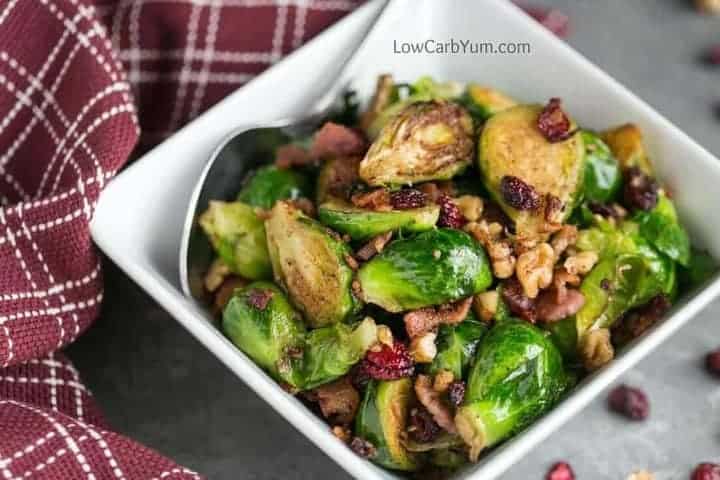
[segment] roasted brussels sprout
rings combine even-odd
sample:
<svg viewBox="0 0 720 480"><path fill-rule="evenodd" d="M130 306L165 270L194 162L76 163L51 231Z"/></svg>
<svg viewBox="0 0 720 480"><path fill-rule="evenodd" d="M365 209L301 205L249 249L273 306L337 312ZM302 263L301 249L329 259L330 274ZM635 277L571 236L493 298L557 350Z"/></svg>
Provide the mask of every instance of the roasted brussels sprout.
<svg viewBox="0 0 720 480"><path fill-rule="evenodd" d="M221 260L229 267L232 272L250 280L270 278L272 274L271 265L265 238L265 231L262 220L258 218L253 207L241 202L233 202L211 201L208 208L199 218L199 224L206 234Z"/></svg>
<svg viewBox="0 0 720 480"><path fill-rule="evenodd" d="M378 305L391 312L398 312L446 303L473 295L482 291L489 287L492 281L492 275L486 254L482 247L463 231L442 228L421 233L411 238L397 240L391 243L378 255L361 267L357 275L365 301Z"/></svg>
<svg viewBox="0 0 720 480"><path fill-rule="evenodd" d="M455 421L458 431L470 448L470 459L475 461L482 450L492 446L524 428L556 403L571 382L564 368L560 352L541 330L526 322L509 321L493 327L480 342L473 367L470 371L467 388L463 404L456 414Z"/></svg>
<svg viewBox="0 0 720 480"><path fill-rule="evenodd" d="M522 238L535 238L544 235L547 222L556 223L565 221L582 193L585 154L582 136L577 133L562 142L550 143L537 128L538 117L544 108L538 105L520 105L500 112L490 118L483 129L479 144L479 168L488 191L509 217L515 221L517 234ZM547 202L547 198L554 198L556 206Z"/></svg>
<svg viewBox="0 0 720 480"><path fill-rule="evenodd" d="M403 438L406 428L410 406L414 399L413 383L409 377L393 381L371 381L368 385L356 419L355 428L356 435L371 443L376 448L376 454L370 459L376 463L392 470L412 471L417 470L421 465L421 455L410 452L403 446Z"/></svg>
<svg viewBox="0 0 720 480"><path fill-rule="evenodd" d="M351 253L349 247L333 232L314 220L308 217L289 203L281 201L275 204L266 223L267 239L273 272L277 282L283 286L288 293L292 302L302 311L309 326L316 327L332 324L349 318L359 310L361 305L351 291L353 272L346 260Z"/></svg>
<svg viewBox="0 0 720 480"><path fill-rule="evenodd" d="M690 259L690 241L685 229L680 225L675 208L671 200L665 195L661 195L655 208L649 212L638 211L634 219L639 225L639 233L659 251L673 260L684 266L688 266Z"/></svg>
<svg viewBox="0 0 720 480"><path fill-rule="evenodd" d="M343 234L348 234L354 240L362 241L389 231L400 231L406 233L420 232L432 229L435 225L439 217L440 207L436 205L431 205L415 209L383 211L375 211L358 208L348 203L337 200L331 200L319 206L318 213L319 220L324 224Z"/></svg>
<svg viewBox="0 0 720 480"><path fill-rule="evenodd" d="M401 111L383 128L360 164L359 173L361 178L370 185L375 186L413 184L431 180L446 180L463 171L472 162L473 144L473 122L468 113L461 107L453 103L442 101L412 103Z"/></svg>
<svg viewBox="0 0 720 480"><path fill-rule="evenodd" d="M473 117L479 121L485 121L493 115L509 108L517 105L516 101L498 90L471 83L467 87L465 92L461 98L461 102L468 110Z"/></svg>
<svg viewBox="0 0 720 480"><path fill-rule="evenodd" d="M297 388L301 388L303 384L302 363L302 355L305 337L305 326L300 315L292 307L283 293L273 283L261 281L255 282L240 290L236 290L223 312L222 329L231 341L257 364L275 378Z"/></svg>
<svg viewBox="0 0 720 480"><path fill-rule="evenodd" d="M243 188L238 195L237 200L252 206L270 210L277 200L296 199L302 197L310 198L312 190L309 179L302 173L289 169L280 169L274 165L267 165L258 168L249 178Z"/></svg>
<svg viewBox="0 0 720 480"><path fill-rule="evenodd" d="M324 327L311 330L306 337L303 368L303 388L310 389L336 379L348 372L352 366L360 360L371 346L377 342L377 327L372 318L367 317L353 328L347 324L339 323Z"/></svg>
<svg viewBox="0 0 720 480"><path fill-rule="evenodd" d="M476 346L488 329L488 325L476 319L471 312L465 320L456 325L442 325L439 330L437 341L437 354L429 367L429 372L434 374L442 370L446 370L452 372L455 379L465 378L465 374L475 356Z"/></svg>
<svg viewBox="0 0 720 480"><path fill-rule="evenodd" d="M587 131L581 133L585 149L585 169L582 195L584 200L605 203L614 199L622 185L622 175L618 163L607 145L594 133Z"/></svg>
<svg viewBox="0 0 720 480"><path fill-rule="evenodd" d="M632 167L637 167L646 174L652 175L653 171L651 162L647 155L644 144L642 132L638 126L634 124L626 124L615 128L602 132L601 137L611 150L613 154L619 162L622 169L628 169Z"/></svg>
<svg viewBox="0 0 720 480"><path fill-rule="evenodd" d="M706 252L695 250L691 250L690 258L687 267L679 268L679 280L683 287L687 289L697 287L712 277L717 271L717 264L713 258Z"/></svg>

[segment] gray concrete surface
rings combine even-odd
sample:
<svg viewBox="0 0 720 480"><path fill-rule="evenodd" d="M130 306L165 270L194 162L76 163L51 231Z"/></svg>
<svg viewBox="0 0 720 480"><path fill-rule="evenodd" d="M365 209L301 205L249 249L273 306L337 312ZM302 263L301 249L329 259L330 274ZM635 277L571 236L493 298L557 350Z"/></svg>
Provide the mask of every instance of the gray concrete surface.
<svg viewBox="0 0 720 480"><path fill-rule="evenodd" d="M115 428L214 479L347 479L343 471L268 407L112 264L106 262L106 298L102 317L69 352ZM633 469L646 468L656 473L657 480L689 479L689 472L698 461L720 459L720 382L708 377L701 368L702 354L720 344L719 305L718 301L622 379L645 388L652 401L651 421L634 425L606 413L602 398L591 405L503 477L514 480L542 479L549 463L562 458L572 462L580 479L624 479ZM699 17L689 6L691 0L544 0L545 4L560 8L571 16L574 28L568 42L631 89L709 149L720 154L720 121L711 106L720 102L720 68L712 70L698 66L697 54L711 42L720 42L720 18ZM716 206L709 206L708 214L715 214Z"/></svg>

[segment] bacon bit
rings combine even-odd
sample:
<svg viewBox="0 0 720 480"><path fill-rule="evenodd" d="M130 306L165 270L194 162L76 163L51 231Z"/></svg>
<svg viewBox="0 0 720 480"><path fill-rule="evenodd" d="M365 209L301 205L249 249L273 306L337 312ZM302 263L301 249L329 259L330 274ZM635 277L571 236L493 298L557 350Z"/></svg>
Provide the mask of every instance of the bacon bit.
<svg viewBox="0 0 720 480"><path fill-rule="evenodd" d="M512 313L526 320L531 323L535 323L537 316L535 302L525 295L523 288L519 281L514 277L504 282L501 290L503 299Z"/></svg>
<svg viewBox="0 0 720 480"><path fill-rule="evenodd" d="M412 408L409 415L409 422L410 424L407 430L411 437L413 437L417 442L426 443L432 441L440 433L441 429L439 425L435 421L430 413L424 408Z"/></svg>
<svg viewBox="0 0 720 480"><path fill-rule="evenodd" d="M575 480L575 475L571 467L568 463L564 462L558 462L551 467L546 476L546 480Z"/></svg>
<svg viewBox="0 0 720 480"><path fill-rule="evenodd" d="M560 98L551 98L549 102L544 108L538 117L537 126L540 131L550 143L557 143L566 140L575 134L576 130L571 130L571 123L569 118L562 108Z"/></svg>
<svg viewBox="0 0 720 480"><path fill-rule="evenodd" d="M361 134L355 130L332 122L327 122L315 133L311 150L311 155L316 158L325 158L337 156L359 155L363 155L367 147L367 143Z"/></svg>
<svg viewBox="0 0 720 480"><path fill-rule="evenodd" d="M409 209L420 208L426 205L428 199L426 194L425 194L419 190L411 188L407 188L390 193L390 202L393 208L399 210L405 210Z"/></svg>
<svg viewBox="0 0 720 480"><path fill-rule="evenodd" d="M456 433L456 428L453 419L452 413L450 409L441 399L441 394L432 388L432 381L429 376L421 374L417 377L414 387L418 400L428 411L432 416L435 422L442 428L450 433Z"/></svg>
<svg viewBox="0 0 720 480"><path fill-rule="evenodd" d="M350 201L356 206L361 208L365 208L376 211L390 211L392 208L389 191L384 188L380 188L367 192L361 192L353 194Z"/></svg>
<svg viewBox="0 0 720 480"><path fill-rule="evenodd" d="M533 186L528 184L518 177L506 175L501 178L500 189L502 196L506 203L517 210L526 211L537 209L540 205L540 196Z"/></svg>
<svg viewBox="0 0 720 480"><path fill-rule="evenodd" d="M316 211L315 206L312 201L303 197L287 201L291 204L291 205L303 212L307 216L313 218L316 216Z"/></svg>
<svg viewBox="0 0 720 480"><path fill-rule="evenodd" d="M355 453L361 457L369 459L373 458L377 453L375 446L370 442L359 437L354 437L349 446Z"/></svg>
<svg viewBox="0 0 720 480"><path fill-rule="evenodd" d="M445 227L459 229L469 222L466 219L455 202L446 194L442 194L436 203L440 206L440 216L437 225L441 227Z"/></svg>
<svg viewBox="0 0 720 480"><path fill-rule="evenodd" d="M441 324L447 324L451 325L459 323L465 319L472 305L473 297L468 298L452 303L441 305L437 307L428 307L406 313L403 318L407 333L410 338L419 337L426 333L431 331Z"/></svg>
<svg viewBox="0 0 720 480"><path fill-rule="evenodd" d="M346 263L351 269L355 271L359 269L359 265L357 261L353 256L348 254L344 254L344 259Z"/></svg>
<svg viewBox="0 0 720 480"><path fill-rule="evenodd" d="M349 378L347 376L333 382L319 386L313 390L322 413L324 417L333 423L346 425L352 422L354 418L360 402L360 397L358 392L353 386Z"/></svg>
<svg viewBox="0 0 720 480"><path fill-rule="evenodd" d="M275 165L281 169L288 169L294 167L300 167L309 165L314 163L314 158L306 149L294 144L287 144L277 148L275 155Z"/></svg>
<svg viewBox="0 0 720 480"><path fill-rule="evenodd" d="M358 250L355 254L356 257L362 261L368 261L383 250L386 245L391 239L393 235L392 230L383 234L376 236Z"/></svg>
<svg viewBox="0 0 720 480"><path fill-rule="evenodd" d="M268 305L274 294L273 290L265 289L252 289L248 294L247 301L246 299L247 305L262 311L266 309Z"/></svg>
<svg viewBox="0 0 720 480"><path fill-rule="evenodd" d="M213 309L216 314L218 314L222 312L229 301L232 297L235 290L244 286L247 285L247 281L241 277L231 276L224 280L220 288L216 290L214 298Z"/></svg>

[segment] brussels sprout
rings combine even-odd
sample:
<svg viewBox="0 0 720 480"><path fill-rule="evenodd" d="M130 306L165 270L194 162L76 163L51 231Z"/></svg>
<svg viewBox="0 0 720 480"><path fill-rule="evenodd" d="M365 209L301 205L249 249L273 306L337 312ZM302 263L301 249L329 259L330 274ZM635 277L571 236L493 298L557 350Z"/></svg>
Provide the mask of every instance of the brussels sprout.
<svg viewBox="0 0 720 480"><path fill-rule="evenodd" d="M372 318L367 317L354 328L344 324L338 323L325 327L314 329L309 332L306 338L304 354L303 375L304 389L310 389L336 379L348 372L352 366L360 360L371 346L377 342L377 327Z"/></svg>
<svg viewBox="0 0 720 480"><path fill-rule="evenodd" d="M346 262L346 258L351 254L349 247L338 238L336 234L304 214L289 203L280 201L275 204L266 223L267 239L274 277L287 291L292 301L303 313L308 324L313 327L317 327L342 321L350 317L361 308L361 303L352 295L351 286L353 272Z"/></svg>
<svg viewBox="0 0 720 480"><path fill-rule="evenodd" d="M547 208L530 208L519 210L510 205L503 194L501 187L504 178L518 178L533 188L538 195L550 194L558 199L564 208L553 221L558 222L566 219L582 193L585 154L582 136L576 133L568 139L558 143L550 143L537 128L537 119L544 107L537 105L520 105L503 111L491 117L484 126L479 143L478 163L486 188L509 217L515 221L517 234L521 237L535 238L545 231Z"/></svg>
<svg viewBox="0 0 720 480"><path fill-rule="evenodd" d="M265 238L265 231L262 220L257 217L253 207L240 202L233 202L211 201L208 208L199 218L199 224L206 234L218 255L231 271L245 278L253 280L270 278L272 273L270 260Z"/></svg>
<svg viewBox="0 0 720 480"><path fill-rule="evenodd" d="M509 108L517 105L516 101L498 90L471 83L467 87L465 92L461 98L461 102L468 110L473 117L480 121L485 121L493 115Z"/></svg>
<svg viewBox="0 0 720 480"><path fill-rule="evenodd" d="M222 329L232 342L259 366L270 373L275 379L283 381L299 389L303 385L302 370L302 352L304 345L305 326L300 315L295 311L281 291L273 283L260 281L252 283L241 290L236 290L223 312Z"/></svg>
<svg viewBox="0 0 720 480"><path fill-rule="evenodd" d="M437 354L429 367L429 372L434 374L441 370L447 370L453 373L455 379L465 378L465 373L474 357L476 348L478 343L488 329L488 325L476 319L471 312L464 321L456 325L442 325L439 330L437 341Z"/></svg>
<svg viewBox="0 0 720 480"><path fill-rule="evenodd" d="M601 137L611 150L613 154L617 159L622 169L627 169L633 167L639 167L645 174L652 175L653 171L652 165L647 155L644 144L642 132L638 126L633 124L626 124L621 126L602 132Z"/></svg>
<svg viewBox="0 0 720 480"><path fill-rule="evenodd" d="M446 469L455 470L467 464L467 457L465 453L450 449L440 449L431 451L430 456L430 463L435 466Z"/></svg>
<svg viewBox="0 0 720 480"><path fill-rule="evenodd" d="M391 243L378 255L361 267L357 275L365 300L393 313L441 304L471 296L488 288L492 281L492 276L486 254L480 245L464 232L452 229L438 229L421 233L412 238L397 240Z"/></svg>
<svg viewBox="0 0 720 480"><path fill-rule="evenodd" d="M319 205L326 201L335 198L344 198L349 197L352 189L358 178L358 170L360 161L360 157L336 157L325 161L319 173L316 188L316 204Z"/></svg>
<svg viewBox="0 0 720 480"><path fill-rule="evenodd" d="M277 200L292 199L303 197L309 198L312 190L309 179L302 173L288 169L280 169L274 165L265 165L255 170L238 195L237 200L252 206L270 210Z"/></svg>
<svg viewBox="0 0 720 480"><path fill-rule="evenodd" d="M639 224L639 233L660 252L684 266L688 266L690 259L690 241L685 229L679 224L674 206L667 196L661 195L655 208L649 212L639 211L633 219Z"/></svg>
<svg viewBox="0 0 720 480"><path fill-rule="evenodd" d="M679 276L680 283L684 289L688 289L693 288L703 283L712 277L717 271L717 263L708 253L692 249L688 266L680 269Z"/></svg>
<svg viewBox="0 0 720 480"><path fill-rule="evenodd" d="M364 127L369 138L374 139L378 137L382 129L397 115L409 105L419 102L425 102L433 100L448 100L458 97L462 92L462 87L457 82L437 82L428 76L419 78L413 85L387 85L393 81L384 80L385 84L380 87L385 90L382 94L389 97L382 105L378 103L374 116L365 121L368 127ZM400 91L403 87L409 88L409 95L401 99ZM381 90L376 90L376 94Z"/></svg>
<svg viewBox="0 0 720 480"><path fill-rule="evenodd" d="M414 400L413 384L411 378L403 378L395 381L371 381L368 385L355 422L355 434L369 442L376 448L376 453L370 460L384 467L395 470L410 471L416 470L420 467L422 456L416 453L409 452L402 443L406 428L410 405Z"/></svg>
<svg viewBox="0 0 720 480"><path fill-rule="evenodd" d="M359 175L367 184L375 186L411 184L432 180L446 180L463 171L470 164L473 150L473 122L468 113L458 105L443 101L431 101L414 103L406 107L384 127L360 164Z"/></svg>
<svg viewBox="0 0 720 480"><path fill-rule="evenodd" d="M375 211L358 208L348 203L337 200L332 200L320 205L318 209L318 218L324 224L341 233L348 234L353 240L362 241L390 231L399 231L407 233L426 231L434 227L439 217L440 207L436 205L431 205L415 209L383 211Z"/></svg>
<svg viewBox="0 0 720 480"><path fill-rule="evenodd" d="M470 447L470 459L475 461L482 450L498 443L525 427L555 404L569 385L570 379L564 368L561 354L541 330L526 322L510 321L493 327L480 342L473 367L470 372L464 401L454 419L459 433Z"/></svg>
<svg viewBox="0 0 720 480"><path fill-rule="evenodd" d="M585 149L585 165L583 195L584 200L604 203L614 199L622 184L622 175L617 161L613 156L608 146L594 133L587 131L581 133Z"/></svg>

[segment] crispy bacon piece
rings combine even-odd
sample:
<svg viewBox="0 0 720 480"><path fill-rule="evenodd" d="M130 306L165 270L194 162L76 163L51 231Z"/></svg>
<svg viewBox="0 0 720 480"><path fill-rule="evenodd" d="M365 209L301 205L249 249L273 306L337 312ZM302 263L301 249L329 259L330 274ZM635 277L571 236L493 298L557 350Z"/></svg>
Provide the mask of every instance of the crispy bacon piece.
<svg viewBox="0 0 720 480"><path fill-rule="evenodd" d="M355 253L355 257L362 261L368 261L383 250L385 246L391 239L393 235L392 231L390 231L372 238L368 243L364 245Z"/></svg>
<svg viewBox="0 0 720 480"><path fill-rule="evenodd" d="M308 165L314 163L314 158L306 149L298 145L292 144L287 144L277 148L275 156L275 165L281 169L288 169L294 167L299 167Z"/></svg>
<svg viewBox="0 0 720 480"><path fill-rule="evenodd" d="M334 424L346 425L352 422L357 411L360 401L360 397L358 392L353 386L349 378L347 376L333 382L319 386L313 390L314 395L324 417Z"/></svg>
<svg viewBox="0 0 720 480"><path fill-rule="evenodd" d="M392 210L390 192L384 188L377 189L365 192L359 192L352 195L351 201L355 206L376 211L388 211Z"/></svg>
<svg viewBox="0 0 720 480"><path fill-rule="evenodd" d="M367 143L363 136L357 131L347 127L331 122L327 122L315 134L310 153L315 158L327 158L336 156L363 155L367 147Z"/></svg>
<svg viewBox="0 0 720 480"><path fill-rule="evenodd" d="M428 307L406 313L403 318L408 336L412 338L418 337L434 329L441 324L455 324L459 323L465 319L469 311L472 304L472 297L471 297L452 303L441 305L437 307Z"/></svg>

